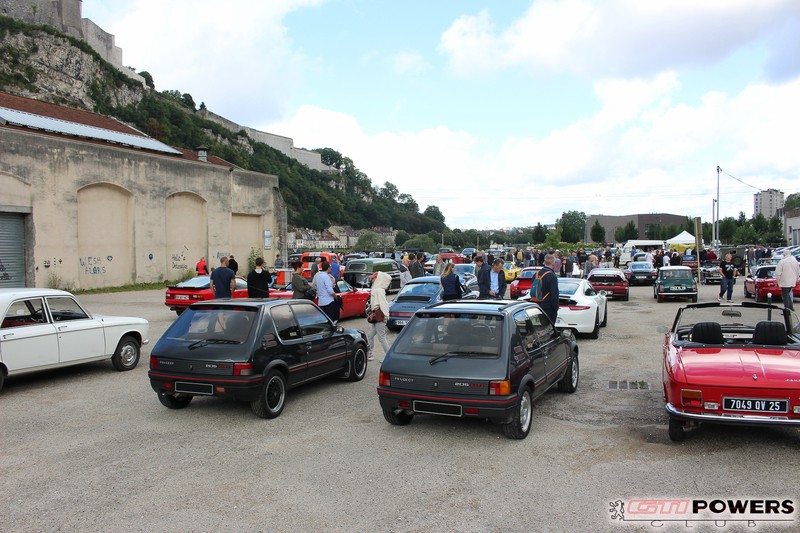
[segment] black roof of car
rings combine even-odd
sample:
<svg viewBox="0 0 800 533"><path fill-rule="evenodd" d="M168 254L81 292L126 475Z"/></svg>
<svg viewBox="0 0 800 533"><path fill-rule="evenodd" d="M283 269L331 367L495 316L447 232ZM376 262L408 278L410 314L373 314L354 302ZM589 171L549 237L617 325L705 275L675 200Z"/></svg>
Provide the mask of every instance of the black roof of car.
<svg viewBox="0 0 800 533"><path fill-rule="evenodd" d="M255 298L235 298L231 299L222 299L208 300L195 303L188 307L194 309L205 307L221 306L228 307L261 307L270 306L274 304L285 302L311 302L310 300L302 299L270 298L263 299Z"/></svg>

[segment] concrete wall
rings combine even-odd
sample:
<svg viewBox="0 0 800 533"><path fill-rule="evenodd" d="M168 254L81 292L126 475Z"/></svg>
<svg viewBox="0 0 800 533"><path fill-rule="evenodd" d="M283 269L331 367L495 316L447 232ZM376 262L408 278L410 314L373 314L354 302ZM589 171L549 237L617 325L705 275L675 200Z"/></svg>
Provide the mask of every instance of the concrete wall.
<svg viewBox="0 0 800 533"><path fill-rule="evenodd" d="M264 230L272 231L273 243L279 239L285 213L276 213L278 178L274 176L171 157L24 131L2 128L0 132L0 185L2 210L31 210L31 237L26 244L33 249L27 264L26 280L29 286L47 286L53 278L60 278L62 287L84 288L113 286L133 282L154 282L177 278L185 269L192 270L202 254L214 265L214 258L234 252L241 266L240 272L247 273L247 256L252 249L271 264L277 251L274 243L270 250L264 250ZM234 224L234 217L245 217L246 223ZM168 210L168 206L174 207L177 213Z"/></svg>
<svg viewBox="0 0 800 533"><path fill-rule="evenodd" d="M81 0L3 0L0 6L0 15L7 16L30 24L45 25L55 28L70 36L78 38L82 38L81 7Z"/></svg>

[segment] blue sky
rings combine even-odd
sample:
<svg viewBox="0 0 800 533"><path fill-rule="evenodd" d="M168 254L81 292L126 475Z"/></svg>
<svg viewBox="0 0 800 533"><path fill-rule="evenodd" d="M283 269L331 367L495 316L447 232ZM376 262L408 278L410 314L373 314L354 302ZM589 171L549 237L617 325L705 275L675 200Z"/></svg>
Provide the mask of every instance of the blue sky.
<svg viewBox="0 0 800 533"><path fill-rule="evenodd" d="M115 35L126 65L152 73L158 90L179 89L215 112L242 124L293 138L298 148L332 147L347 156L379 186L388 181L415 198L422 209L437 204L450 227L483 229L553 223L566 209L607 216L664 211L710 220L719 164L725 173L720 176L720 216L753 215L753 192L773 187L787 194L800 191L798 135L800 120L800 2L788 0L673 0L666 2L635 0L512 0L502 1L274 0L259 2L236 0L83 0L83 15Z"/></svg>

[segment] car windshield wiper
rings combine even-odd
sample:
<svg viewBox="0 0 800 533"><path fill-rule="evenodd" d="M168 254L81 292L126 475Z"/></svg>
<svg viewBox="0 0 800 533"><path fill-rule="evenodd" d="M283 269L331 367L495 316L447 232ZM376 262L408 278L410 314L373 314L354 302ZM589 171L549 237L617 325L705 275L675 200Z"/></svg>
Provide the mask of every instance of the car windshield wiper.
<svg viewBox="0 0 800 533"><path fill-rule="evenodd" d="M239 341L228 339L210 338L212 339L202 339L195 342L189 345L187 349L193 349L203 347L209 344L239 344Z"/></svg>
<svg viewBox="0 0 800 533"><path fill-rule="evenodd" d="M453 356L462 355L486 355L480 352L466 351L450 351L433 358L429 361L429 365L433 365L440 361L446 361L449 357Z"/></svg>

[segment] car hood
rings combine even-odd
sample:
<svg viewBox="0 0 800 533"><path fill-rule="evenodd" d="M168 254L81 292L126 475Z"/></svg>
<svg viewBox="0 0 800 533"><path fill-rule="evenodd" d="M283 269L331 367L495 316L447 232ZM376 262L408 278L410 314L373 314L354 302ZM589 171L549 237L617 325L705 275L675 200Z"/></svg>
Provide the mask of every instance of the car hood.
<svg viewBox="0 0 800 533"><path fill-rule="evenodd" d="M679 358L688 383L697 385L760 388L800 388L800 351L796 350L745 348L700 348L684 349L679 352Z"/></svg>

